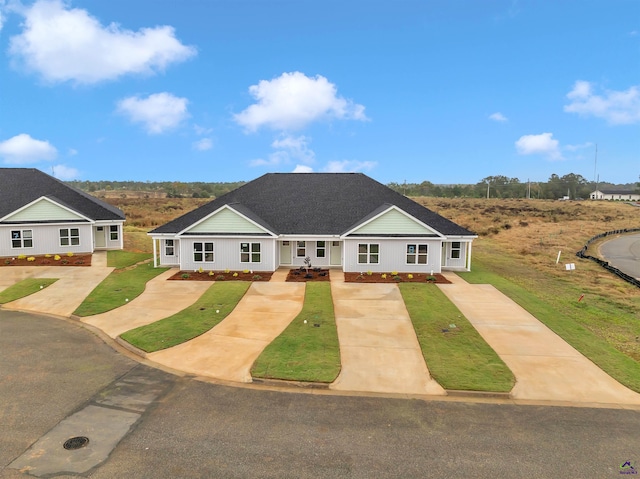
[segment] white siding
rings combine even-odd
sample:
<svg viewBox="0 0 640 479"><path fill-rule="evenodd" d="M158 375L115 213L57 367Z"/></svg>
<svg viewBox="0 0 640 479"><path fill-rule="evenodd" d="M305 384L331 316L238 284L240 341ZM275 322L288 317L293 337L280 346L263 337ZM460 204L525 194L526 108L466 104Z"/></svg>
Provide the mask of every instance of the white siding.
<svg viewBox="0 0 640 479"><path fill-rule="evenodd" d="M106 250L123 249L123 225L120 221L120 223L99 223L98 225L104 227L105 241L105 248L97 248L100 249L108 249ZM112 240L111 237L111 226L117 226L117 235L116 239Z"/></svg>
<svg viewBox="0 0 640 479"><path fill-rule="evenodd" d="M370 222L351 232L351 233L376 235L377 234L436 234L434 230L425 227L410 217L394 209L390 209L377 218Z"/></svg>
<svg viewBox="0 0 640 479"><path fill-rule="evenodd" d="M160 265L165 266L179 266L180 252L180 240L176 239L172 241L174 241L174 256L166 256L166 244L165 242L166 238L161 238L163 239L159 239Z"/></svg>
<svg viewBox="0 0 640 479"><path fill-rule="evenodd" d="M356 239L344 239L344 263L343 268L345 272L385 272L389 273L393 271L401 272L422 273L441 273L441 240L420 238L385 239L375 238L369 239L360 238ZM379 264L358 264L358 244L379 244ZM407 244L428 244L428 253L427 264L407 264Z"/></svg>
<svg viewBox="0 0 640 479"><path fill-rule="evenodd" d="M23 254L29 256L33 255L56 254L63 255L69 252L76 253L88 253L93 251L93 246L92 225L87 223L71 223L73 224L21 225L4 225L0 226L0 256L7 257L11 257ZM32 230L33 247L20 249L12 248L11 233L14 230ZM78 228L80 244L76 246L60 246L60 228Z"/></svg>
<svg viewBox="0 0 640 479"><path fill-rule="evenodd" d="M266 231L257 226L230 209L224 208L195 226L189 229L185 232L196 233L227 233L231 234L236 233L263 233Z"/></svg>
<svg viewBox="0 0 640 479"><path fill-rule="evenodd" d="M460 258L452 258L451 256L452 246L453 242L448 242L444 243L443 252L442 251L443 257L442 261L444 269L452 269L457 270L466 269L466 263L468 251L468 242L460 241Z"/></svg>
<svg viewBox="0 0 640 479"><path fill-rule="evenodd" d="M221 271L227 269L234 271L250 270L257 271L273 271L275 262L274 253L274 245L275 239L267 238L248 238L244 239L234 238L202 237L200 238L182 238L179 243L180 253L180 268L183 270L198 270L201 266L204 270L211 271L209 270ZM194 242L214 242L214 263L196 262L193 260L194 256L193 246ZM261 247L261 259L260 263L240 263L240 243L260 243Z"/></svg>
<svg viewBox="0 0 640 479"><path fill-rule="evenodd" d="M22 222L35 221L44 221L85 220L87 219L46 199L41 199L20 211L4 219L4 221Z"/></svg>
<svg viewBox="0 0 640 479"><path fill-rule="evenodd" d="M306 241L306 252L305 257L297 257L297 241L293 240L291 241L292 259L292 265L285 265L294 268L304 266L304 260L307 256L310 258L312 267L328 267L330 264L330 250L331 240L325 240L325 257L317 257L317 241Z"/></svg>

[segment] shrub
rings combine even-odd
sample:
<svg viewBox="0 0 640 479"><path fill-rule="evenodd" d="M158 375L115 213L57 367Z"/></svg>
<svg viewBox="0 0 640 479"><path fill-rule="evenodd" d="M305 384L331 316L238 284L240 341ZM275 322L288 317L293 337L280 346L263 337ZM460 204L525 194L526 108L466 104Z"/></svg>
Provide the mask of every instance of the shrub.
<svg viewBox="0 0 640 479"><path fill-rule="evenodd" d="M214 274L214 272L213 271L209 271L208 275L211 276L215 275Z"/></svg>
<svg viewBox="0 0 640 479"><path fill-rule="evenodd" d="M248 269L244 269L246 270L242 270L244 271L242 272L246 274L250 272L249 271Z"/></svg>
<svg viewBox="0 0 640 479"><path fill-rule="evenodd" d="M45 258L50 258L53 256L50 254L45 254Z"/></svg>
<svg viewBox="0 0 640 479"><path fill-rule="evenodd" d="M238 277L238 272L234 272L232 276L234 277Z"/></svg>
<svg viewBox="0 0 640 479"><path fill-rule="evenodd" d="M74 253L72 252L68 252L67 255L69 257L73 257L74 255Z"/></svg>
<svg viewBox="0 0 640 479"><path fill-rule="evenodd" d="M36 261L35 260L35 257L31 256L32 257L28 257L27 260L27 261L32 262Z"/></svg>
<svg viewBox="0 0 640 479"><path fill-rule="evenodd" d="M18 257L17 257L19 260L26 259L26 255L20 254L22 255L18 255Z"/></svg>
<svg viewBox="0 0 640 479"><path fill-rule="evenodd" d="M204 271L203 267L201 267L198 269L198 273L202 274Z"/></svg>
<svg viewBox="0 0 640 479"><path fill-rule="evenodd" d="M369 272L368 270L366 274L369 276L373 276L371 275L373 274L371 270L369 270Z"/></svg>
<svg viewBox="0 0 640 479"><path fill-rule="evenodd" d="M227 274L231 271L229 269L225 269L224 272L224 273L228 273Z"/></svg>
<svg viewBox="0 0 640 479"><path fill-rule="evenodd" d="M191 276L187 273L183 273L181 276L182 279L189 279L190 277Z"/></svg>
<svg viewBox="0 0 640 479"><path fill-rule="evenodd" d="M434 282L436 281L436 277L431 275L429 276L427 276L426 280L429 282Z"/></svg>
<svg viewBox="0 0 640 479"><path fill-rule="evenodd" d="M388 274L385 273L381 274L381 278L384 279L388 278L387 277L387 275Z"/></svg>
<svg viewBox="0 0 640 479"><path fill-rule="evenodd" d="M407 275L408 279L413 279L413 274L409 274Z"/></svg>
<svg viewBox="0 0 640 479"><path fill-rule="evenodd" d="M393 276L397 276L398 274L398 272L396 271L392 271L391 274Z"/></svg>
<svg viewBox="0 0 640 479"><path fill-rule="evenodd" d="M223 281L225 280L225 276L221 274L220 273L217 277L216 275L216 280L219 281Z"/></svg>
<svg viewBox="0 0 640 479"><path fill-rule="evenodd" d="M251 278L255 281L258 281L262 279L261 275L256 274Z"/></svg>
<svg viewBox="0 0 640 479"><path fill-rule="evenodd" d="M58 261L62 258L60 256L56 254L54 257L55 262L56 261Z"/></svg>
<svg viewBox="0 0 640 479"><path fill-rule="evenodd" d="M396 281L402 281L402 278L398 275L397 274L393 276L393 280Z"/></svg>

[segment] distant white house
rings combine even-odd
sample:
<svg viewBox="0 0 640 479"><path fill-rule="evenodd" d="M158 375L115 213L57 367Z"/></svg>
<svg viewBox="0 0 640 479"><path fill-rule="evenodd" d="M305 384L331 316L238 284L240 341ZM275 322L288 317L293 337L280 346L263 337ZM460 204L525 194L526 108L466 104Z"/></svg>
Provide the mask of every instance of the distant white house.
<svg viewBox="0 0 640 479"><path fill-rule="evenodd" d="M637 191L629 190L596 190L590 194L590 199L605 200L632 201L640 201L640 195Z"/></svg>
<svg viewBox="0 0 640 479"><path fill-rule="evenodd" d="M439 273L443 270L468 271L471 266L471 245L477 235L383 185L361 173L269 173L150 232L154 249L154 265L175 266L183 270L240 270L273 271L280 267L301 267L308 257L314 266L342 268L345 272L408 272Z"/></svg>
<svg viewBox="0 0 640 479"><path fill-rule="evenodd" d="M92 253L96 250L123 249L123 224L126 218L121 210L101 200L74 188L36 169L30 168L0 168L0 257L11 257L21 255L28 255Z"/></svg>

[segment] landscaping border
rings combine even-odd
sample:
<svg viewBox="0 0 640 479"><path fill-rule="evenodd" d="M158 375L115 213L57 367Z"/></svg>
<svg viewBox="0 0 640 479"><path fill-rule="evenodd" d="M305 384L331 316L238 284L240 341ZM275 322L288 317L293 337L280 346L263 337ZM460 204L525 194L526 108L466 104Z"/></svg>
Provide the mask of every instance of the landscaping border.
<svg viewBox="0 0 640 479"><path fill-rule="evenodd" d="M610 265L608 262L587 254L586 253L588 246L594 241L607 236L628 233L640 232L640 228L632 228L626 229L622 229L614 230L599 234L589 239L583 248L575 254L578 257L591 260L595 262L607 270L633 285L640 288L640 280L637 279Z"/></svg>

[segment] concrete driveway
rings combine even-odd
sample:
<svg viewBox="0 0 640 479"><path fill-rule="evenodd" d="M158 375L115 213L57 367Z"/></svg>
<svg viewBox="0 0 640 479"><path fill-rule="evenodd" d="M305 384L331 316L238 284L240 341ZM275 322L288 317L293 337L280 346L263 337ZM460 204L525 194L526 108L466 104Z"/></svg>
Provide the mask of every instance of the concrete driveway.
<svg viewBox="0 0 640 479"><path fill-rule="evenodd" d="M331 287L340 346L342 368L337 380L329 387L335 390L392 393L444 395L445 391L430 375L426 365L412 324L398 288L396 284L367 284L345 283L339 279L342 275L332 273Z"/></svg>
<svg viewBox="0 0 640 479"><path fill-rule="evenodd" d="M640 405L640 395L628 389L613 379L525 310L491 285L469 284L455 274L449 273L444 275L453 283L437 285L466 317L513 372L517 382L511 393L514 399L558 401L601 404L625 404Z"/></svg>
<svg viewBox="0 0 640 479"><path fill-rule="evenodd" d="M196 302L200 297L213 283L196 281L168 281L168 278L176 273L176 269L171 269L148 281L142 294L122 307L100 314L79 319L83 322L99 328L111 337L115 338L126 331L148 324L170 316L186 308Z"/></svg>
<svg viewBox="0 0 640 479"><path fill-rule="evenodd" d="M93 253L91 266L17 266L3 267L2 272L3 282L6 288L11 280L12 284L26 278L60 278L56 282L43 290L21 299L2 305L7 309L38 313L52 314L65 317L69 317L78 307L90 292L112 272L114 268L107 268L106 263L106 251Z"/></svg>
<svg viewBox="0 0 640 479"><path fill-rule="evenodd" d="M296 283L274 282L272 277L272 282L254 282L230 315L209 331L190 341L168 349L148 354L147 358L168 367L197 375L238 382L252 382L250 371L251 367L264 348L278 336L301 311L304 300L305 283Z"/></svg>

